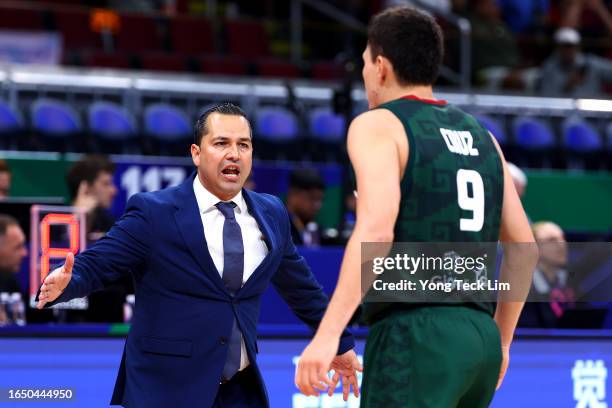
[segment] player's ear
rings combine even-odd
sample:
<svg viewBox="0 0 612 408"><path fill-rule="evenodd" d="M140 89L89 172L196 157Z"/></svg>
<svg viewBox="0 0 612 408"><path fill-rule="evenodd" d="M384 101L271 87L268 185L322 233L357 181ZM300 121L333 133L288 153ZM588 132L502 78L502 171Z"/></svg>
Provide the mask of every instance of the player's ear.
<svg viewBox="0 0 612 408"><path fill-rule="evenodd" d="M377 74L378 79L380 83L383 83L386 79L388 75L389 62L387 59L380 55L379 54L376 58L375 62Z"/></svg>

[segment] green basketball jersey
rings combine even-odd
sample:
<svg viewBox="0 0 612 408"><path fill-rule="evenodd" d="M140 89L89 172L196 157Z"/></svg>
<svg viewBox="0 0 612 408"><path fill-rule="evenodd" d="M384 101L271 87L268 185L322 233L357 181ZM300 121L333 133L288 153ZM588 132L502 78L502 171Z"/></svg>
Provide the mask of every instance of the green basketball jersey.
<svg viewBox="0 0 612 408"><path fill-rule="evenodd" d="M394 231L394 242L497 242L499 237L504 181L501 160L489 133L473 116L443 101L428 101L409 96L380 105L379 109L387 109L401 120L408 138L409 156L404 175L401 181L401 199ZM364 309L366 320L379 320L375 316L382 316L394 309L407 307L401 304L366 303ZM491 313L495 305L476 302L472 305Z"/></svg>

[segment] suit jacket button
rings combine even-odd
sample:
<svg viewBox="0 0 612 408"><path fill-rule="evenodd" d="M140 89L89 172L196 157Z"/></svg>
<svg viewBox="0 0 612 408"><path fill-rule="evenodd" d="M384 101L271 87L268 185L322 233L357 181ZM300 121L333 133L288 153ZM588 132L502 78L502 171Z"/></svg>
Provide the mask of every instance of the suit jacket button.
<svg viewBox="0 0 612 408"><path fill-rule="evenodd" d="M223 337L222 336L219 340L219 342L221 345L225 345L227 342L227 338Z"/></svg>

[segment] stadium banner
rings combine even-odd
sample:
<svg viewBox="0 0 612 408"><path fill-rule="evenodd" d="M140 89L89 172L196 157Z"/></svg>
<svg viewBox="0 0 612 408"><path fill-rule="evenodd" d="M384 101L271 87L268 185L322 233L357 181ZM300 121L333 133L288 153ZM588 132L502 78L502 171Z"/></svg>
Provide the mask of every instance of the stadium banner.
<svg viewBox="0 0 612 408"><path fill-rule="evenodd" d="M517 339L513 344L510 366L502 386L497 392L491 405L492 408L605 407L608 402L612 387L607 371L612 365L612 337L601 332L595 337L548 336L537 339ZM53 400L53 406L59 408L81 406L95 407L108 406L121 358L124 342L124 338L97 339L75 338L0 338L0 385L0 400L6 401L10 390L58 389L72 391L71 401ZM347 402L342 401L341 388L336 389L334 396L306 397L299 393L294 384L294 374L297 358L307 344L306 339L259 339L258 364L262 372L272 408L355 408L359 406L358 400L352 395ZM364 342L359 340L355 349L361 357L364 349ZM31 406L22 400L22 406ZM40 406L40 399L35 406Z"/></svg>
<svg viewBox="0 0 612 408"><path fill-rule="evenodd" d="M114 182L118 189L118 193L111 210L116 217L120 217L124 210L128 199L136 193L154 191L180 184L195 170L191 158L131 156L111 156L112 160L116 166L114 177ZM326 186L325 195L321 212L318 220L321 225L330 227L338 225L341 216L342 190L342 168L336 164L310 164L304 167L311 167L318 170L325 182ZM255 191L275 195L282 198L288 189L289 175L291 171L301 165L293 163L256 162L253 166L251 179L255 186Z"/></svg>
<svg viewBox="0 0 612 408"><path fill-rule="evenodd" d="M62 51L62 40L59 34L51 32L28 32L20 31L0 30L0 63L25 64L59 65L61 61Z"/></svg>
<svg viewBox="0 0 612 408"><path fill-rule="evenodd" d="M552 219L564 229L594 233L604 233L612 231L612 211L609 211L609 204L612 199L612 174L597 172L566 172L550 170L529 170L527 174L529 183L523 201L525 209L530 218L534 221ZM13 174L13 180L10 195L14 197L62 197L67 204L70 200L65 181L65 174L72 163L82 155L52 153L0 151L0 158L7 160ZM333 164L319 164L313 166L321 171L326 183L326 192L322 210L318 222L324 226L336 226L340 215L343 173L340 166ZM284 194L288 181L286 170L276 171L277 168L293 168L297 164L261 162L255 161L253 168L253 178L256 184L256 191L278 194ZM137 165L182 166L190 175L192 167L190 158L160 158L141 156L115 155L110 157L117 163L132 163ZM124 209L126 196L120 194L115 201L114 214ZM127 183L135 189L137 177L128 175ZM115 178L115 183L119 188L121 176ZM168 182L161 179L160 184L165 187ZM141 186L139 191L148 191ZM573 191L568 196L567 191Z"/></svg>

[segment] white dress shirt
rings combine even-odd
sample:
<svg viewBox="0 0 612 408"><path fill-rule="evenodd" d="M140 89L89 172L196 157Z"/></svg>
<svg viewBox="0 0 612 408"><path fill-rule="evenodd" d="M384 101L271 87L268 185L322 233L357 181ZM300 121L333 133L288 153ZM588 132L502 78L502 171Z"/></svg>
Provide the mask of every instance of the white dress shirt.
<svg viewBox="0 0 612 408"><path fill-rule="evenodd" d="M204 187L197 176L194 179L193 187L201 217L208 250L219 274L223 275L224 260L223 237L224 215L217 209L216 204L222 201ZM241 191L230 200L236 204L235 210L235 217L241 229L244 251L243 284L247 281L269 252L263 236L255 219L249 212ZM249 365L244 339L241 340L241 352L240 371Z"/></svg>

